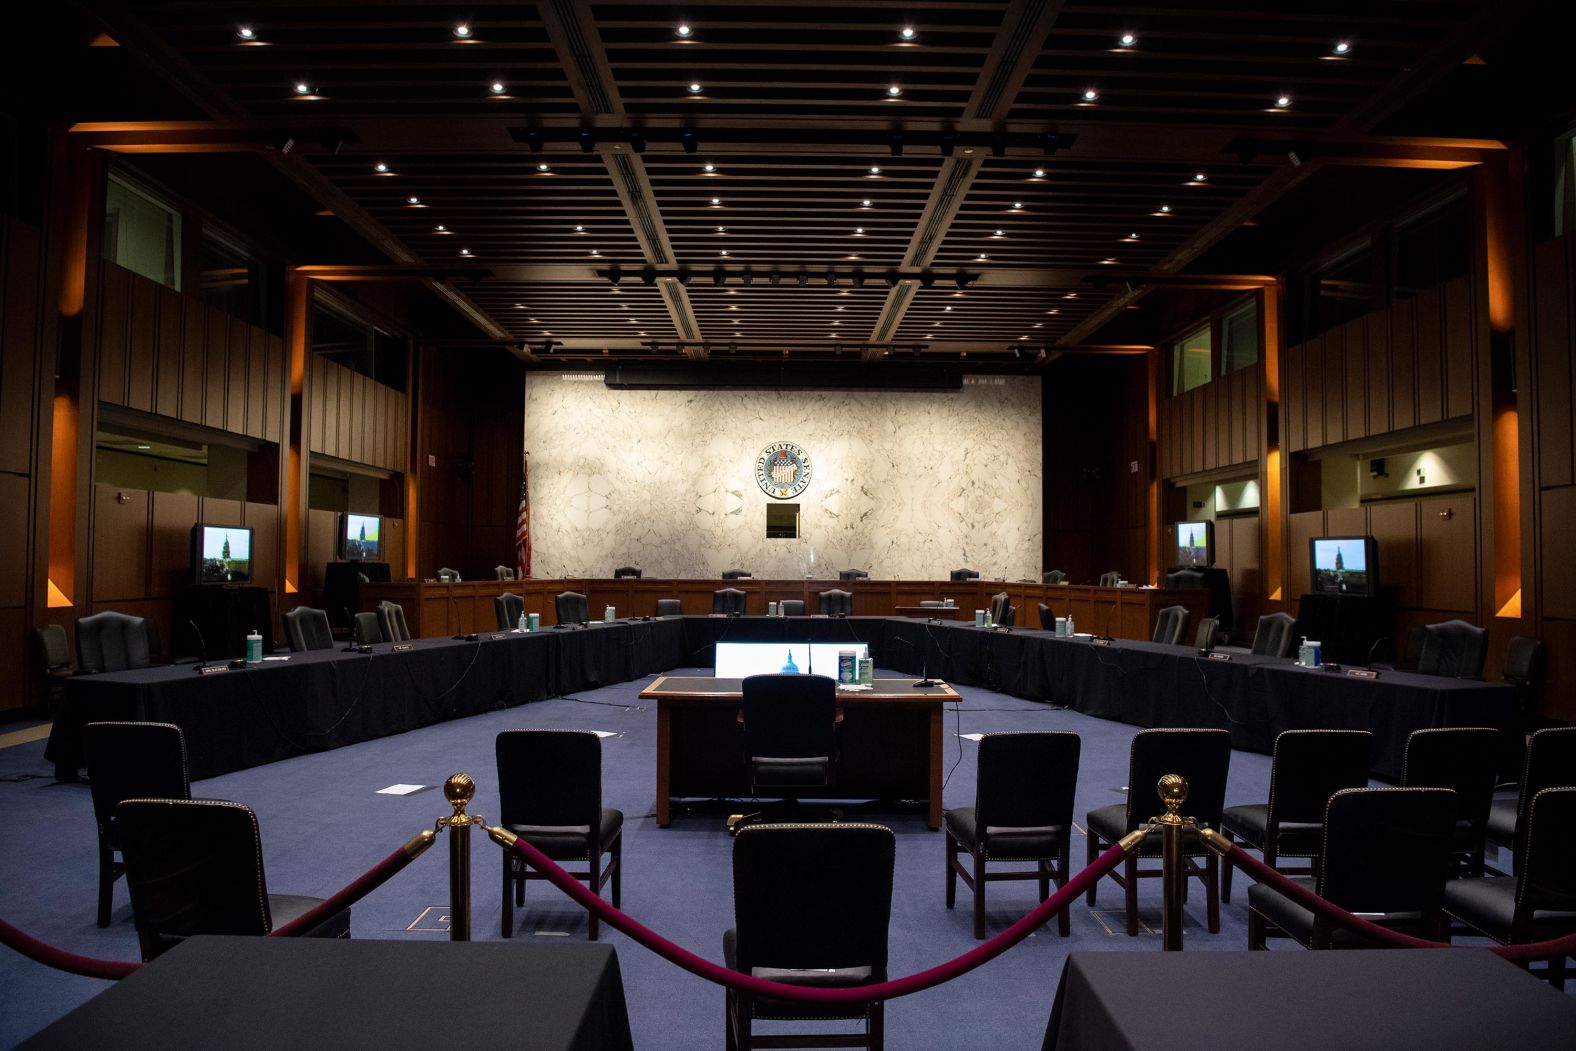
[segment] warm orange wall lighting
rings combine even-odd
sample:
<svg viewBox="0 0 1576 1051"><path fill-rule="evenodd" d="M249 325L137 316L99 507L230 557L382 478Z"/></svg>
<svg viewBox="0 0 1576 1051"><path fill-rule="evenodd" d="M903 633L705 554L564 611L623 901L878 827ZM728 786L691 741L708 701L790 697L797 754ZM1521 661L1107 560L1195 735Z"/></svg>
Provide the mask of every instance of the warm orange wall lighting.
<svg viewBox="0 0 1576 1051"><path fill-rule="evenodd" d="M284 500L285 508L285 541L283 579L285 593L298 593L300 584L302 529L302 458L306 443L305 426L304 381L311 296L311 280L292 273L287 282L286 299L290 386L289 419Z"/></svg>
<svg viewBox="0 0 1576 1051"><path fill-rule="evenodd" d="M1265 432L1264 477L1261 487L1261 529L1264 540L1264 576L1266 597L1270 601L1284 601L1285 531L1286 521L1282 484L1282 459L1277 436ZM1263 395L1267 409L1264 414L1265 428L1269 427L1271 419L1278 422L1280 386L1279 359L1281 347L1280 315L1281 291L1279 285L1265 288L1260 293L1259 310L1262 325Z"/></svg>
<svg viewBox="0 0 1576 1051"><path fill-rule="evenodd" d="M411 469L406 472L405 509L405 571L408 579L417 579L417 556L419 517L418 479L419 471L413 464Z"/></svg>
<svg viewBox="0 0 1576 1051"><path fill-rule="evenodd" d="M1519 423L1515 391L1498 389L1498 382L1490 393L1493 414L1490 425L1492 480L1493 606L1498 617L1521 617L1521 525ZM1515 269L1512 261L1515 194L1508 162L1483 164L1476 187L1480 196L1489 329L1488 354L1496 357L1515 353ZM1500 376L1502 370L1490 367L1490 375Z"/></svg>
<svg viewBox="0 0 1576 1051"><path fill-rule="evenodd" d="M57 392L54 398L51 443L48 574L49 588L48 605L53 606L72 606L75 589L75 531L77 500L77 445L78 413L75 398L65 392Z"/></svg>
<svg viewBox="0 0 1576 1051"><path fill-rule="evenodd" d="M1519 414L1514 407L1497 410L1493 422L1493 439L1494 603L1498 617L1521 618L1521 612Z"/></svg>

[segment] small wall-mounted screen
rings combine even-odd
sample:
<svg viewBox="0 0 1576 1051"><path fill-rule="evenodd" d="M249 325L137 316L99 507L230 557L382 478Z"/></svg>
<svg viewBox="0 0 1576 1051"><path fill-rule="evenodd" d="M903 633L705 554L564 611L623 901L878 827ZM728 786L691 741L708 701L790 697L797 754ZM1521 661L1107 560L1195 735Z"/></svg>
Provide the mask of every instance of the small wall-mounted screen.
<svg viewBox="0 0 1576 1051"><path fill-rule="evenodd" d="M1188 568L1206 568L1212 565L1212 523L1207 520L1178 522L1176 526L1176 566Z"/></svg>
<svg viewBox="0 0 1576 1051"><path fill-rule="evenodd" d="M1374 595L1377 584L1376 545L1372 537L1326 537L1311 539L1311 573L1313 590L1317 592Z"/></svg>
<svg viewBox="0 0 1576 1051"><path fill-rule="evenodd" d="M378 516L347 513L343 515L344 528L341 539L342 549L342 558L353 561L376 560L380 557L380 534L381 518Z"/></svg>
<svg viewBox="0 0 1576 1051"><path fill-rule="evenodd" d="M243 527L197 524L193 530L195 574L199 584L211 584L235 582L247 582L251 580L251 528Z"/></svg>

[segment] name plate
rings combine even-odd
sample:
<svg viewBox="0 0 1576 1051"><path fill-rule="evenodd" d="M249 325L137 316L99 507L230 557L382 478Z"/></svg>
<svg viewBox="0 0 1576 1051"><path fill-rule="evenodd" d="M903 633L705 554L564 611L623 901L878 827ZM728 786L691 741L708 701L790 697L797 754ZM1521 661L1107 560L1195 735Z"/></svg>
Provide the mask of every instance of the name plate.
<svg viewBox="0 0 1576 1051"><path fill-rule="evenodd" d="M391 652L403 652L413 649L413 643L396 643L391 646Z"/></svg>
<svg viewBox="0 0 1576 1051"><path fill-rule="evenodd" d="M1379 672L1373 669L1357 668L1349 668L1345 670L1345 675L1349 677L1367 679L1379 679Z"/></svg>
<svg viewBox="0 0 1576 1051"><path fill-rule="evenodd" d="M229 669L227 665L207 665L197 668L198 674L203 676L227 672Z"/></svg>
<svg viewBox="0 0 1576 1051"><path fill-rule="evenodd" d="M491 640L496 641L503 640L508 637L508 633L495 633L489 636Z"/></svg>
<svg viewBox="0 0 1576 1051"><path fill-rule="evenodd" d="M1092 645L1103 646L1111 646L1114 640L1096 637L1091 639Z"/></svg>
<svg viewBox="0 0 1576 1051"><path fill-rule="evenodd" d="M1231 654L1214 651L1208 653L1208 659L1219 661L1231 661L1233 658Z"/></svg>

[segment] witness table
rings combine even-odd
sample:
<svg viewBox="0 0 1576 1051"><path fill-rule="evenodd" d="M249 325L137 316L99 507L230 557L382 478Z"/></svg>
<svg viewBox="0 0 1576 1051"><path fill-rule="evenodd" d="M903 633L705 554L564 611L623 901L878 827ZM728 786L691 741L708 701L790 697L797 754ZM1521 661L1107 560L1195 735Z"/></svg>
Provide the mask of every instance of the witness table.
<svg viewBox="0 0 1576 1051"><path fill-rule="evenodd" d="M909 679L877 679L872 692L838 693L843 718L839 726L839 761L834 785L825 791L833 798L925 799L930 828L941 827L943 705L962 700L951 686L914 687ZM742 701L742 679L661 676L639 695L657 701L656 820L659 828L670 825L672 797L738 796L749 792L749 776L741 746L741 732L736 716Z"/></svg>
<svg viewBox="0 0 1576 1051"><path fill-rule="evenodd" d="M226 1048L272 1051L282 1048L506 1048L533 1051L625 1051L633 1046L616 950L607 945L196 936L184 942L63 1017L19 1046L35 1050L113 1047L122 1051Z"/></svg>

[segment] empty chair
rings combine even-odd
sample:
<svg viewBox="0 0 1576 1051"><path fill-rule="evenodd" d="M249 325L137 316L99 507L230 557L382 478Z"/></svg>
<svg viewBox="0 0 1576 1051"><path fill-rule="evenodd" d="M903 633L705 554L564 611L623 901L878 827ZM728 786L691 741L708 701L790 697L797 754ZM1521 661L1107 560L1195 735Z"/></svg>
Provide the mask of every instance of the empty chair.
<svg viewBox="0 0 1576 1051"><path fill-rule="evenodd" d="M380 631L384 641L393 642L405 642L411 639L402 606L387 600L379 601L376 609Z"/></svg>
<svg viewBox="0 0 1576 1051"><path fill-rule="evenodd" d="M966 581L979 579L980 574L975 570L964 568L951 570L949 579L954 582Z"/></svg>
<svg viewBox="0 0 1576 1051"><path fill-rule="evenodd" d="M115 856L121 847L115 809L127 798L190 799L190 780L184 738L179 726L167 723L147 722L95 722L86 724L83 734L97 834L99 869L97 923L100 928L109 926L114 881L124 872L124 865Z"/></svg>
<svg viewBox="0 0 1576 1051"><path fill-rule="evenodd" d="M1174 645L1181 644L1186 631L1190 614L1185 606L1176 605L1161 609L1157 615L1157 620L1152 638L1152 642Z"/></svg>
<svg viewBox="0 0 1576 1051"><path fill-rule="evenodd" d="M779 606L781 616L804 616L805 604L804 600L794 599L789 599L780 601Z"/></svg>
<svg viewBox="0 0 1576 1051"><path fill-rule="evenodd" d="M79 673L86 674L120 671L148 667L150 663L150 643L147 620L110 610L78 619L75 625Z"/></svg>
<svg viewBox="0 0 1576 1051"><path fill-rule="evenodd" d="M803 792L828 788L835 780L836 756L836 681L828 676L797 674L769 674L748 676L742 683L742 721L744 760L750 776L752 794L775 796L795 802Z"/></svg>
<svg viewBox="0 0 1576 1051"><path fill-rule="evenodd" d="M1165 579L1165 587L1171 589L1189 589L1200 590L1206 587L1207 578L1204 574L1195 570L1182 569L1169 572Z"/></svg>
<svg viewBox="0 0 1576 1051"><path fill-rule="evenodd" d="M861 569L846 569L839 572L839 580L846 581L869 579L870 575L868 571Z"/></svg>
<svg viewBox="0 0 1576 1051"><path fill-rule="evenodd" d="M304 606L300 606L286 612L282 618L288 643L292 652L333 649L334 642L328 616L324 610Z"/></svg>
<svg viewBox="0 0 1576 1051"><path fill-rule="evenodd" d="M847 616L852 614L852 593L839 589L832 589L818 593L819 612L824 615L835 616Z"/></svg>
<svg viewBox="0 0 1576 1051"><path fill-rule="evenodd" d="M67 636L64 627L58 624L45 624L35 628L33 634L33 651L35 668L39 676L41 694L48 702L49 713L52 714L64 695L64 682L74 673Z"/></svg>
<svg viewBox="0 0 1576 1051"><path fill-rule="evenodd" d="M999 624L1005 624L1006 611L1011 606L1009 593L1005 592L1000 592L991 597L989 609L992 620Z"/></svg>
<svg viewBox="0 0 1576 1051"><path fill-rule="evenodd" d="M555 608L556 624L585 624L588 620L588 607L586 595L577 592L565 591L555 596Z"/></svg>
<svg viewBox="0 0 1576 1051"><path fill-rule="evenodd" d="M1367 786L1373 735L1367 730L1283 730L1274 740L1268 802L1230 806L1224 809L1219 829L1227 839L1261 851L1266 864L1287 874L1309 874L1316 873L1326 806L1331 795L1343 789ZM1229 901L1234 867L1227 865L1221 879L1221 902ZM1284 858L1312 859L1306 867L1290 866L1283 863Z"/></svg>
<svg viewBox="0 0 1576 1051"><path fill-rule="evenodd" d="M1544 664L1544 643L1538 639L1522 636L1514 636L1509 640L1502 676L1503 681L1521 690L1535 691L1542 683Z"/></svg>
<svg viewBox="0 0 1576 1051"><path fill-rule="evenodd" d="M1094 809L1086 815L1088 863L1092 864L1105 849L1165 810L1154 790L1162 776L1175 773L1187 779L1190 789L1185 811L1202 826L1219 827L1231 750L1230 732L1223 729L1144 729L1134 736L1130 750L1127 802ZM1162 876L1161 868L1140 869L1140 857L1155 859L1161 854L1161 836L1149 835L1136 852L1127 854L1120 874L1114 871L1109 876L1125 890L1126 932L1131 936L1138 934L1137 880ZM1191 830L1184 835L1187 875L1201 880L1205 888L1208 929L1212 934L1219 931L1219 903L1217 899L1219 859ZM1086 900L1095 905L1097 884L1090 886ZM1205 856L1202 867L1193 859Z"/></svg>
<svg viewBox="0 0 1576 1051"><path fill-rule="evenodd" d="M742 615L746 608L746 593L742 590L733 588L714 590L712 612L717 614Z"/></svg>
<svg viewBox="0 0 1576 1051"><path fill-rule="evenodd" d="M1481 677L1486 658L1488 635L1487 630L1458 619L1425 626L1422 650L1417 667L1419 673L1446 677L1476 679Z"/></svg>
<svg viewBox="0 0 1576 1051"><path fill-rule="evenodd" d="M1060 570L1052 570L1045 572L1042 576L1042 583L1049 584L1063 584L1066 580L1066 574Z"/></svg>
<svg viewBox="0 0 1576 1051"><path fill-rule="evenodd" d="M1321 865L1315 878L1297 877L1297 881L1330 902L1386 927L1439 941L1446 935L1442 909L1453 799L1449 790L1426 788L1352 788L1335 792L1327 804L1322 833ZM1357 933L1338 929L1263 883L1249 887L1248 949L1264 949L1266 934L1273 929L1312 949L1366 947L1372 943Z"/></svg>
<svg viewBox="0 0 1576 1051"><path fill-rule="evenodd" d="M975 805L944 812L947 869L946 904L949 909L955 906L957 878L961 876L974 895L974 938L985 938L985 886L988 881L1037 879L1040 902L1048 898L1050 881L1064 887L1069 875L1069 852L1073 829L1073 808L1081 746L1079 735L1068 732L1002 732L985 734L979 744ZM987 861L1034 862L1033 870L987 872ZM1071 933L1067 909L1059 914L1059 934L1065 938ZM972 871L963 867L959 855L970 855Z"/></svg>
<svg viewBox="0 0 1576 1051"><path fill-rule="evenodd" d="M1408 736L1403 760L1402 787L1450 788L1455 794L1454 819L1451 832L1451 850L1457 862L1469 876L1483 876L1488 816L1493 797L1496 767L1500 746L1499 730L1483 727L1420 728Z"/></svg>
<svg viewBox="0 0 1576 1051"><path fill-rule="evenodd" d="M1536 942L1557 938L1576 932L1576 852L1570 849L1570 830L1576 826L1576 787L1541 788L1531 799L1528 809L1525 862L1519 856L1515 878L1496 877L1464 878L1451 881L1444 887L1444 910L1448 915L1499 942L1509 944ZM1564 957L1550 961L1547 973L1557 988L1564 989Z"/></svg>
<svg viewBox="0 0 1576 1051"><path fill-rule="evenodd" d="M895 840L891 830L881 825L853 824L755 825L741 829L733 845L734 926L723 934L725 966L741 973L792 984L842 988L886 981ZM858 1046L880 1051L884 1046L883 1003L828 1005L781 1001L729 989L725 995L726 1048L743 1050L757 1047ZM865 1024L864 1039L856 1035L819 1036L799 1034L756 1039L754 1025L756 1018L782 1020L859 1020Z"/></svg>
<svg viewBox="0 0 1576 1051"><path fill-rule="evenodd" d="M682 601L674 598L657 599L656 610L656 616L674 616L682 614Z"/></svg>
<svg viewBox="0 0 1576 1051"><path fill-rule="evenodd" d="M500 794L500 824L556 861L585 861L586 871L573 873L599 895L611 879L613 906L620 906L623 813L603 806L601 740L591 731L523 730L500 731L494 742ZM516 852L503 851L502 935L510 939L514 929L513 908L523 905L527 880L547 878L529 867ZM599 922L595 912L588 912L589 940L597 940Z"/></svg>
<svg viewBox="0 0 1576 1051"><path fill-rule="evenodd" d="M384 634L381 620L377 612L359 612L353 615L353 637L356 644L364 646L377 644L386 641L394 641L387 638Z"/></svg>
<svg viewBox="0 0 1576 1051"><path fill-rule="evenodd" d="M750 571L743 569L731 569L723 571L720 575L720 579L737 579L750 578L752 575Z"/></svg>
<svg viewBox="0 0 1576 1051"><path fill-rule="evenodd" d="M1037 603L1037 610L1039 622L1042 630L1055 632L1055 614L1047 604L1043 603Z"/></svg>
<svg viewBox="0 0 1576 1051"><path fill-rule="evenodd" d="M1283 613L1272 613L1259 618L1256 628L1251 650L1256 655L1278 657L1286 657L1290 655L1295 641L1294 633L1295 621L1290 615Z"/></svg>
<svg viewBox="0 0 1576 1051"><path fill-rule="evenodd" d="M1117 586L1121 579L1121 574L1117 571L1109 571L1101 574L1099 581L1099 586L1106 587L1112 587Z"/></svg>
<svg viewBox="0 0 1576 1051"><path fill-rule="evenodd" d="M1576 773L1576 726L1546 727L1536 731L1528 738L1517 800L1496 800L1492 803L1487 823L1487 839L1499 846L1515 851L1518 870L1521 863L1520 837L1526 826L1526 810L1533 796L1544 788L1569 785Z"/></svg>
<svg viewBox="0 0 1576 1051"><path fill-rule="evenodd" d="M515 568L501 564L494 567L495 580L510 581L516 579L516 572Z"/></svg>
<svg viewBox="0 0 1576 1051"><path fill-rule="evenodd" d="M268 894L260 835L255 813L240 803L212 800L131 799L119 804L117 819L134 916L144 961L153 959L186 937L202 934L263 936L323 903L319 897ZM351 910L347 908L323 921L305 936L349 938Z"/></svg>
<svg viewBox="0 0 1576 1051"><path fill-rule="evenodd" d="M510 592L504 592L494 597L495 614L499 630L512 630L517 629L524 614L523 601L521 597Z"/></svg>
<svg viewBox="0 0 1576 1051"><path fill-rule="evenodd" d="M616 568L613 572L613 579L630 578L639 578L643 575L640 568L632 566L622 566Z"/></svg>
<svg viewBox="0 0 1576 1051"><path fill-rule="evenodd" d="M1005 608L1002 617L998 623L1002 626L1010 627L1015 625L1017 609L1014 605L1008 604Z"/></svg>
<svg viewBox="0 0 1576 1051"><path fill-rule="evenodd" d="M1215 617L1204 617L1199 623L1194 642L1195 647L1202 649L1214 648L1219 634L1219 620Z"/></svg>
<svg viewBox="0 0 1576 1051"><path fill-rule="evenodd" d="M461 582L461 577L458 571L451 568L441 568L437 570L437 581L444 583L454 583Z"/></svg>

